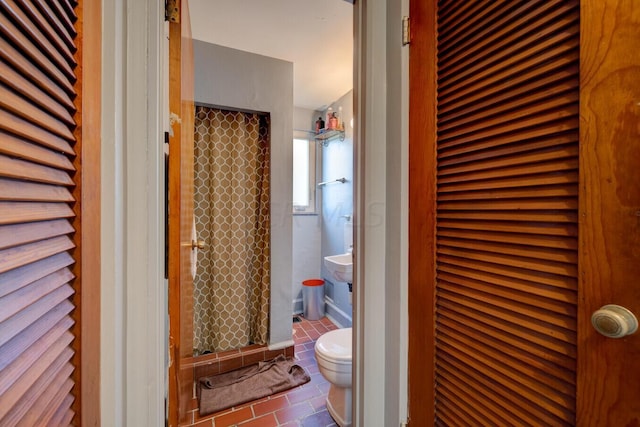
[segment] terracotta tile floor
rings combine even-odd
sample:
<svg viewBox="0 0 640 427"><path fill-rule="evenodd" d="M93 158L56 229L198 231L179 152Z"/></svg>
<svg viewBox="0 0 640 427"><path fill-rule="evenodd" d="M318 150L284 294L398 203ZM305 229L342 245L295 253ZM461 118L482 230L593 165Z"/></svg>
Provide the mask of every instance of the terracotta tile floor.
<svg viewBox="0 0 640 427"><path fill-rule="evenodd" d="M337 426L326 409L325 401L329 388L329 384L318 371L314 353L315 342L319 336L326 332L337 328L329 319L325 317L317 321L304 320L300 315L301 322L293 323L295 350L295 357L300 365L304 367L311 377L311 381L301 386L274 395L204 417L196 419L192 427L229 427L233 426L242 427L333 427Z"/></svg>

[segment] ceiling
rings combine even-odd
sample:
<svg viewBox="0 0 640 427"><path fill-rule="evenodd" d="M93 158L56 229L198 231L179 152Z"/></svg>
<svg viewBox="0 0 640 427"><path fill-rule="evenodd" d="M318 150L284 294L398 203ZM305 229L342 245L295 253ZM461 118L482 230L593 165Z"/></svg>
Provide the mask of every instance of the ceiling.
<svg viewBox="0 0 640 427"><path fill-rule="evenodd" d="M294 66L294 107L322 110L353 88L353 3L342 0L189 0L193 38L207 42L249 52L293 62Z"/></svg>

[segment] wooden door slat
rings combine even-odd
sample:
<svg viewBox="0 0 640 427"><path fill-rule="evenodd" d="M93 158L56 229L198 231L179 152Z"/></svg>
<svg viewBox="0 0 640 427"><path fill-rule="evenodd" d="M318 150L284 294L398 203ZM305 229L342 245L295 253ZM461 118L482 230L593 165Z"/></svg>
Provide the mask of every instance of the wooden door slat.
<svg viewBox="0 0 640 427"><path fill-rule="evenodd" d="M49 184L53 184L67 186L74 186L74 182L66 171L62 171L58 169L40 165L30 162L22 160L9 158L0 154L0 177L32 181Z"/></svg>
<svg viewBox="0 0 640 427"><path fill-rule="evenodd" d="M524 317L545 323L553 329L556 327L571 330L576 330L575 309L568 308L564 311L561 303L554 302L537 296L531 296L523 297L524 292L518 292L510 290L493 290L492 286L458 276L440 273L438 279L441 285L440 289L472 301L481 303L509 313L514 312L517 317ZM504 321L510 318L505 316Z"/></svg>
<svg viewBox="0 0 640 427"><path fill-rule="evenodd" d="M57 32L55 32L48 22L34 6L31 2L23 0L17 0L20 6L19 8L14 0L1 0L7 4L13 15L18 18L20 22L30 29L31 35L35 34L35 38L44 40L51 45L52 49L64 58L64 62L74 67L78 65L72 53ZM37 30L33 27L37 25Z"/></svg>
<svg viewBox="0 0 640 427"><path fill-rule="evenodd" d="M75 138L69 126L49 114L2 85L0 85L0 105L4 110L12 113L50 132L71 142L75 142Z"/></svg>
<svg viewBox="0 0 640 427"><path fill-rule="evenodd" d="M58 17L69 32L75 37L77 33L74 24L75 20L71 17L66 14L60 4L60 2L56 1L47 0L47 4L51 7L56 17ZM39 3L44 0L38 0Z"/></svg>
<svg viewBox="0 0 640 427"><path fill-rule="evenodd" d="M73 72L69 69L60 69L52 60L42 52L40 48L35 45L5 16L0 13L0 32L9 40L29 57L40 69L44 71L61 87L71 96L76 95L72 82Z"/></svg>
<svg viewBox="0 0 640 427"><path fill-rule="evenodd" d="M4 345L0 347L0 368L3 369L12 361L16 359L47 333L56 325L60 322L71 327L75 322L68 316L75 307L69 300L65 299L51 310L27 327L22 334L17 335L12 338Z"/></svg>
<svg viewBox="0 0 640 427"><path fill-rule="evenodd" d="M442 317L468 326L474 330L496 341L505 348L515 348L545 363L553 364L558 366L560 370L565 370L569 376L576 366L575 354L563 354L548 348L541 347L534 342L530 341L526 336L522 336L512 330L503 330L495 327L496 323L490 321L486 322L484 318L476 318L472 311L465 308L456 306L454 303L445 302L440 311ZM453 309L448 309L450 305Z"/></svg>
<svg viewBox="0 0 640 427"><path fill-rule="evenodd" d="M464 231L453 228L448 228L439 223L438 230L439 236L444 238L484 242L498 242L504 244L517 245L526 242L526 247L537 248L551 248L574 252L577 248L577 239L572 237L561 237L538 234L534 235L528 235L521 233L488 232L486 229L478 230L473 230L465 229Z"/></svg>
<svg viewBox="0 0 640 427"><path fill-rule="evenodd" d="M513 367L519 371L521 371L534 378L544 379L554 383L556 387L563 390L563 393L570 396L575 393L576 377L564 367L543 359L493 336L488 335L477 329L447 317L441 317L438 324L444 328L444 332L457 337L462 341L472 340L477 343L470 346L489 355L502 363ZM486 344L485 348L482 343Z"/></svg>
<svg viewBox="0 0 640 427"><path fill-rule="evenodd" d="M52 115L59 120L70 126L75 126L75 123L70 113L65 109L61 109L58 101L53 99L41 89L23 77L11 67L7 65L4 61L0 60L0 82L4 84L22 97L29 99L29 100L47 113Z"/></svg>
<svg viewBox="0 0 640 427"><path fill-rule="evenodd" d="M452 182L479 180L486 180L500 178L506 179L508 177L529 176L544 173L550 173L554 171L566 171L572 173L578 169L578 161L574 158L561 159L553 161L550 160L540 163L527 164L525 168L518 166L506 166L496 170L491 169L485 170L481 169L459 174L452 177L448 177L446 171L438 172L439 183L446 184Z"/></svg>
<svg viewBox="0 0 640 427"><path fill-rule="evenodd" d="M0 274L8 271L65 251L69 250L75 247L74 243L65 235L44 240L28 244L13 248L5 249L0 251Z"/></svg>
<svg viewBox="0 0 640 427"><path fill-rule="evenodd" d="M440 77L446 81L447 76L463 70L481 61L488 62L507 62L512 53L527 49L537 42L552 41L563 36L562 31L578 20L577 14L573 13L575 6L558 0L535 4L531 2L520 6L520 10L516 10L500 20L494 20L490 24L477 28L472 37L466 39L464 43L456 43L448 44L444 42L444 38L439 38L439 47L442 52L439 56L439 68L442 72ZM464 55L460 55L460 51L464 51ZM527 25L528 21L534 25Z"/></svg>
<svg viewBox="0 0 640 427"><path fill-rule="evenodd" d="M0 108L0 128L15 135L23 138L31 142L71 155L75 154L69 142L62 138L43 129L35 127L30 123L22 118Z"/></svg>
<svg viewBox="0 0 640 427"><path fill-rule="evenodd" d="M15 387L0 397L0 424L14 425L21 421L32 407L37 399L54 379L59 374L68 378L71 374L73 370L73 366L68 363L73 355L73 351L69 347L65 347L59 354L53 354L53 352L47 352L44 357L40 359L32 369L33 373L29 376L30 382L23 384L19 384L20 388ZM58 356L53 359L51 355Z"/></svg>
<svg viewBox="0 0 640 427"><path fill-rule="evenodd" d="M3 375L0 379L0 394L5 392L24 375L29 368L58 342L63 346L67 346L73 341L74 337L68 330L74 322L69 317L65 317L64 319L56 324L25 352L20 354L15 360L11 360L10 363L6 364L3 370Z"/></svg>
<svg viewBox="0 0 640 427"><path fill-rule="evenodd" d="M556 352L571 358L575 358L575 335L568 331L564 331L560 328L553 328L543 324L536 324L533 320L520 317L515 313L506 312L492 307L486 307L477 302L469 301L458 295L445 291L439 293L439 300L438 304L460 314L470 317L475 317L481 322L512 334L525 337L532 342L550 351ZM506 321L502 316L508 316Z"/></svg>
<svg viewBox="0 0 640 427"><path fill-rule="evenodd" d="M22 181L13 181L8 179L0 178L0 201L4 200L9 201L27 201L50 202L72 202L74 199L69 189L59 186L26 182Z"/></svg>
<svg viewBox="0 0 640 427"><path fill-rule="evenodd" d="M457 370L467 378L473 378L476 382L477 386L476 392L487 399L487 406L491 402L495 402L493 407L500 406L520 417L521 421L510 425L536 425L536 421L548 425L570 425L571 416L570 411L555 407L549 402L538 396L528 393L525 389L517 387L507 379L495 372L490 372L490 375L484 376L480 375L477 370L479 366L470 359L460 355L456 349L446 345L447 356L438 361L440 365L445 364L449 365L451 370ZM456 358L450 354L462 357L461 361ZM554 412L550 413L542 409L543 407ZM507 385L513 387L508 389ZM526 400L531 398L533 401Z"/></svg>
<svg viewBox="0 0 640 427"><path fill-rule="evenodd" d="M491 399L488 399L482 392L483 387L482 383L471 377L461 378L460 374L465 373L450 365L445 358L437 361L437 365L444 375L439 381L440 392L449 398L457 402L458 406L464 409L467 414L471 412L469 407L472 407L482 414L478 422L487 426L496 425L526 425L526 421L531 417L518 408L504 408ZM463 399L469 403L464 403Z"/></svg>
<svg viewBox="0 0 640 427"><path fill-rule="evenodd" d="M452 248L445 246L439 246L439 253L465 259L500 265L508 267L541 272L544 273L577 278L577 267L568 263L550 261L546 260L535 260L523 257L497 253L485 253L472 250L457 248Z"/></svg>
<svg viewBox="0 0 640 427"><path fill-rule="evenodd" d="M531 300L535 297L540 297L545 299L544 308L548 310L553 310L567 316L575 315L577 300L577 293L572 290L552 286L515 278L507 277L497 274L468 268L461 266L447 263L443 263L439 268L439 275L446 278L448 273L460 277L470 279L476 283L487 284L492 287L496 295L500 295L503 289L529 294L524 300ZM536 301L540 302L540 298Z"/></svg>
<svg viewBox="0 0 640 427"><path fill-rule="evenodd" d="M576 279L546 272L523 269L519 266L515 267L510 265L493 263L482 260L460 257L456 253L453 255L439 254L437 260L443 264L445 263L472 269L476 269L482 272L503 276L506 278L512 278L554 287L571 290L576 290Z"/></svg>
<svg viewBox="0 0 640 427"><path fill-rule="evenodd" d="M55 64L56 68L66 75L66 78L71 81L75 81L75 75L72 68L76 65L73 57L67 58L64 52L56 48L51 41L23 11L17 6L13 0L1 0L0 5L11 20L11 25L15 25L20 28L20 37L28 38L40 51L44 55ZM8 20L0 18L0 22L9 27Z"/></svg>
<svg viewBox="0 0 640 427"><path fill-rule="evenodd" d="M439 187L440 199L445 201L449 194L456 194L456 196L469 192L473 192L481 190L519 188L524 187L533 188L537 188L545 186L555 186L563 184L574 184L578 182L578 173L577 172L568 172L561 174L550 172L533 175L511 176L506 180L498 177L492 179L477 181L464 181L444 184Z"/></svg>
<svg viewBox="0 0 640 427"><path fill-rule="evenodd" d="M67 252L63 252L36 262L24 267L18 268L2 274L0 274L0 298L46 276L56 271L72 265L75 261Z"/></svg>
<svg viewBox="0 0 640 427"><path fill-rule="evenodd" d="M557 48L571 47L576 45L575 36L579 34L579 25L577 16L570 16L562 20L556 22L550 27L530 38L521 40L512 44L513 39L508 39L508 44L500 44L496 45L495 55L487 57L472 57L439 75L439 87L442 91L442 96L445 97L458 84L462 81L473 78L486 78L488 74L496 74L513 65L529 61L532 57L550 58L557 54Z"/></svg>
<svg viewBox="0 0 640 427"><path fill-rule="evenodd" d="M470 387L460 387L460 381L454 375L448 375L439 382L438 393L438 403L441 403L443 413L442 420L448 421L441 425L437 420L435 425L439 427L464 425L485 427L501 425L517 425L523 421L517 418L512 414L505 412L499 408L490 408L489 405L484 405L478 398L476 394L465 392ZM447 371L447 367L440 365L444 375ZM500 415L496 414L492 409L496 409Z"/></svg>
<svg viewBox="0 0 640 427"><path fill-rule="evenodd" d="M24 244L31 243L45 239L72 233L75 230L67 220L61 219L59 220L47 221L32 223L0 226L0 249L4 249Z"/></svg>
<svg viewBox="0 0 640 427"><path fill-rule="evenodd" d="M23 76L35 84L38 88L47 93L54 99L61 103L67 111L74 112L76 108L68 92L64 90L60 83L56 81L43 72L41 68L35 63L21 55L21 53L3 38L0 38L0 57L5 62L13 67Z"/></svg>
<svg viewBox="0 0 640 427"><path fill-rule="evenodd" d="M440 176L454 173L461 173L473 171L511 167L518 165L529 167L534 163L538 163L566 158L575 158L578 154L578 147L576 143L550 147L543 150L526 151L522 150L515 153L503 154L503 150L499 150L494 153L485 153L482 159L476 156L471 159L462 159L454 165L450 164L442 164L441 169ZM532 175L527 170L526 175Z"/></svg>
<svg viewBox="0 0 640 427"><path fill-rule="evenodd" d="M0 346L6 344L7 342L21 333L30 325L49 312L64 300L70 297L74 292L70 286L65 285L48 294L29 307L29 309L25 310L2 323L2 328L0 328Z"/></svg>
<svg viewBox="0 0 640 427"><path fill-rule="evenodd" d="M76 52L77 48L73 38L78 34L73 26L69 27L65 26L59 18L44 0L33 0L32 2L36 5L44 17L50 24L72 52Z"/></svg>
<svg viewBox="0 0 640 427"><path fill-rule="evenodd" d="M56 426L67 425L71 425L71 421L74 415L73 411L70 409L73 402L75 400L73 394L68 394L65 398L61 405L57 409L55 414L51 417L50 425Z"/></svg>
<svg viewBox="0 0 640 427"><path fill-rule="evenodd" d="M439 37L438 42L440 50L439 61L445 69L465 61L466 57L472 55L477 55L479 51L488 56L495 44L511 39L520 39L525 37L524 29L531 31L530 27L526 25L526 21L539 17L548 21L557 16L566 13L566 9L558 11L558 5L562 6L562 0L552 1L531 1L519 3L512 8L504 8L498 13L494 13L483 5L483 12L492 14L490 21L486 22L481 14L476 14L474 18L468 21L457 23L456 28L445 33L444 37ZM453 38L464 31L468 34L461 39ZM467 25L481 21L473 26ZM507 5L511 6L513 2Z"/></svg>
<svg viewBox="0 0 640 427"><path fill-rule="evenodd" d="M30 143L13 135L0 131L0 152L15 158L19 158L59 169L73 172L75 169L69 158L62 154L35 144Z"/></svg>
<svg viewBox="0 0 640 427"><path fill-rule="evenodd" d="M70 393L75 382L70 378L74 368L70 363L67 363L64 369L59 372L56 377L51 380L49 385L42 391L34 402L32 407L44 409L39 414L35 414L34 411L29 411L22 417L21 422L17 425L27 427L32 425L37 422L42 422L49 426L51 419L54 415L56 410Z"/></svg>
<svg viewBox="0 0 640 427"><path fill-rule="evenodd" d="M511 231L532 234L544 227L542 234L547 235L556 235L577 236L577 228L574 224L577 220L577 213L570 211L545 211L541 210L524 212L508 211L464 212L448 211L438 212L437 217L443 227L454 227L472 229L478 229L482 227L496 231ZM465 220L464 225L452 221L461 219ZM543 224L531 224L533 223L545 223Z"/></svg>
<svg viewBox="0 0 640 427"><path fill-rule="evenodd" d="M534 198L539 199L564 197L577 196L577 190L574 185L556 185L540 186L528 185L525 187L516 187L513 183L509 183L513 188L500 188L481 191L482 190L468 191L461 193L454 193L448 192L443 194L438 197L438 201L446 202L449 201L475 200L493 200L516 199Z"/></svg>
<svg viewBox="0 0 640 427"><path fill-rule="evenodd" d="M482 91L484 87L504 81L508 81L510 76L520 74L548 63L564 56L575 54L578 50L579 42L571 39L570 41L552 46L543 52L527 51L520 55L517 62L514 57L509 66L498 64L478 72L467 80L458 80L446 88L439 87L443 100L443 104L456 101L466 94L471 94L477 91Z"/></svg>
<svg viewBox="0 0 640 427"><path fill-rule="evenodd" d="M22 222L42 221L63 218L69 218L75 215L73 211L67 203L52 203L30 202L0 202L0 225L9 224L14 224Z"/></svg>
<svg viewBox="0 0 640 427"><path fill-rule="evenodd" d="M461 341L465 338L449 328L442 328L442 333L438 337L439 345L448 347L448 353L457 359L467 360L469 366L483 367L479 371L492 378L498 378L498 382L508 390L518 394L518 398L522 399L521 406L526 409L528 401L533 402L541 406L547 406L547 402L551 404L553 414L560 418L567 418L567 409L575 411L575 403L571 396L576 389L561 382L554 382L557 391L558 387L562 392L557 394L546 380L544 373L534 372L540 379L530 376L528 372L523 372L516 378L510 375L510 369L517 371L518 367L509 365L510 361L508 357L500 357L504 354L498 351L488 355L483 352L487 347L471 340ZM531 407L527 409L532 412L537 409ZM490 375L488 371L493 371Z"/></svg>
<svg viewBox="0 0 640 427"><path fill-rule="evenodd" d="M51 292L70 282L75 277L67 268L56 272L41 279L6 296L1 300L5 308L0 314L0 323L11 317Z"/></svg>

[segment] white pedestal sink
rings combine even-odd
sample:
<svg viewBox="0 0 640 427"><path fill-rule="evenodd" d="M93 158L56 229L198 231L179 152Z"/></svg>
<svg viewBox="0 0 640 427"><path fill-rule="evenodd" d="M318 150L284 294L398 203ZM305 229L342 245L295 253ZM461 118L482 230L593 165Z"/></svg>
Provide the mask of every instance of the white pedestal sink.
<svg viewBox="0 0 640 427"><path fill-rule="evenodd" d="M324 264L336 280L342 282L352 283L353 257L352 252L343 254L328 256L324 257Z"/></svg>

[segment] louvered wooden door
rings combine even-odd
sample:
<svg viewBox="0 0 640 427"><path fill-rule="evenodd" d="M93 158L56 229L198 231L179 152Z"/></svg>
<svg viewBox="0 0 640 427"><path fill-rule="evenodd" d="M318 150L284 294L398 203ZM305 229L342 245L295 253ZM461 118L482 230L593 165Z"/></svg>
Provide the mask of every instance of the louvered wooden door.
<svg viewBox="0 0 640 427"><path fill-rule="evenodd" d="M47 1L8 0L0 2L0 372L0 426L70 425L79 409L80 377L80 338L78 297L81 250L77 247L81 239L79 215L82 210L80 180L82 130L76 125L80 122L82 91L79 78L81 54L78 32L81 7L73 0ZM93 292L92 283L86 286L87 296Z"/></svg>
<svg viewBox="0 0 640 427"><path fill-rule="evenodd" d="M624 52L637 52L640 36L633 1L555 1L448 1L411 3L414 38L410 53L410 300L409 409L411 426L444 425L454 426L503 425L521 426L626 425L640 420L640 371L636 364L640 344L638 334L617 341L598 335L590 326L589 315L601 305L617 302L639 313L640 227L636 215L640 206L639 178L640 152L638 137L640 60Z"/></svg>

